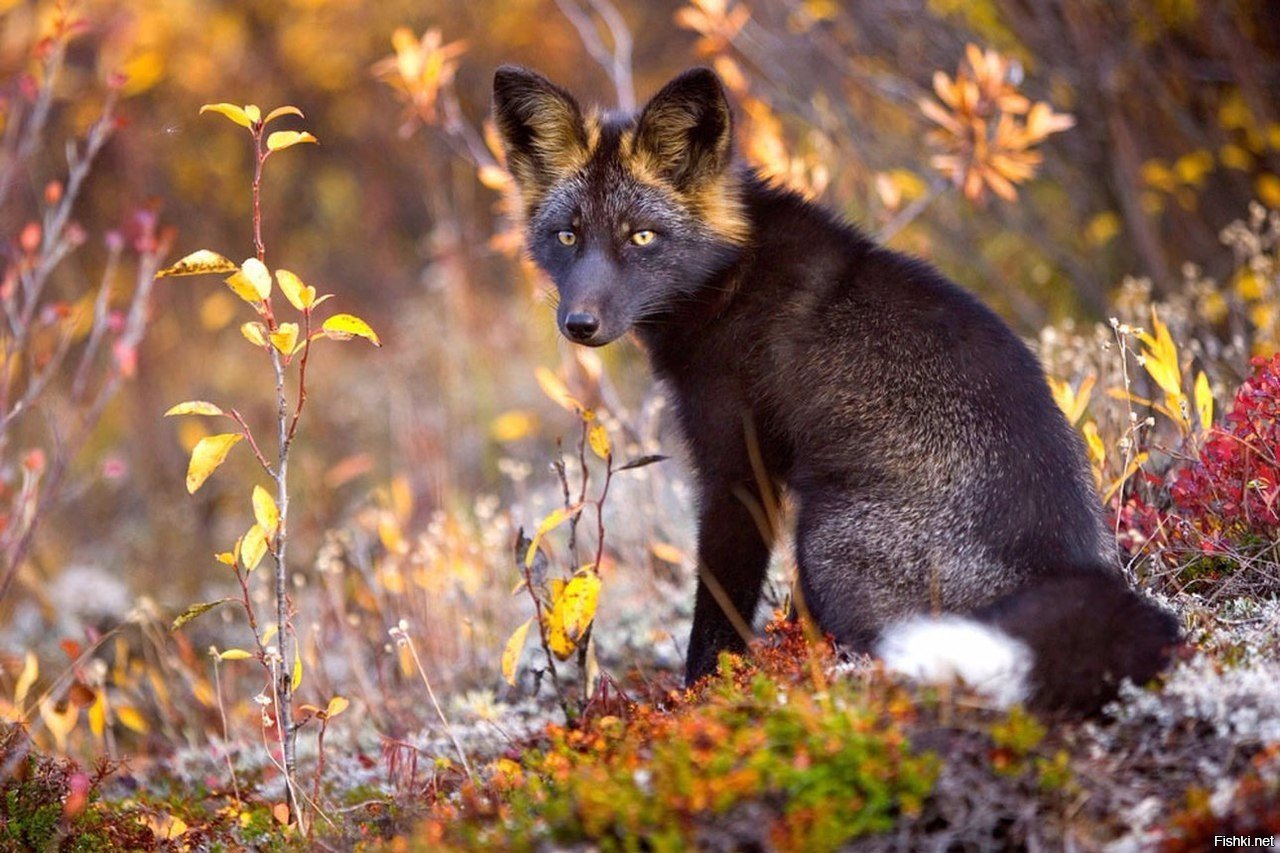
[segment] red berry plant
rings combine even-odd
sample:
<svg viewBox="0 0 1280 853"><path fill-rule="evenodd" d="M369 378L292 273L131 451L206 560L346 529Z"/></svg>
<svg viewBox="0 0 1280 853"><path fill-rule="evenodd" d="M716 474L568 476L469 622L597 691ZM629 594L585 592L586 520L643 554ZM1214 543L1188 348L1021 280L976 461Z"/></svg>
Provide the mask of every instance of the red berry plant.
<svg viewBox="0 0 1280 853"><path fill-rule="evenodd" d="M1171 485L1172 501L1200 537L1203 551L1223 554L1243 546L1274 542L1280 532L1280 354L1253 360L1254 372L1239 388L1225 424L1210 432L1195 462L1177 471Z"/></svg>
<svg viewBox="0 0 1280 853"><path fill-rule="evenodd" d="M1182 577L1193 580L1207 570L1216 576L1225 568L1236 569L1262 561L1280 562L1276 549L1280 536L1280 354L1252 359L1253 371L1236 392L1232 407L1222 423L1207 431L1194 458L1172 469L1162 481L1168 487L1167 511L1134 497L1120 510L1121 541L1150 543L1166 561L1195 571Z"/></svg>

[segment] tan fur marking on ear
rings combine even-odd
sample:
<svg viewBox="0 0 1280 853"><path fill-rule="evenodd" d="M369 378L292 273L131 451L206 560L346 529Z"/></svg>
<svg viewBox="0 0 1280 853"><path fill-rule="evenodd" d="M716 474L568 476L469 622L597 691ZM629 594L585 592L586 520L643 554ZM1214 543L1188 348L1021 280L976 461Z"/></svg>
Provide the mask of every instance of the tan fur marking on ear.
<svg viewBox="0 0 1280 853"><path fill-rule="evenodd" d="M661 190L705 222L710 229L727 242L739 245L747 243L750 237L751 225L741 198L741 188L738 178L730 172L681 193L660 172L651 158L643 156L631 156L623 163L636 180Z"/></svg>
<svg viewBox="0 0 1280 853"><path fill-rule="evenodd" d="M728 242L738 245L747 244L751 233L751 225L741 198L741 186L736 179L728 175L723 175L713 181L693 190L689 195L690 204L708 224L712 229Z"/></svg>
<svg viewBox="0 0 1280 853"><path fill-rule="evenodd" d="M586 117L584 124L586 135L586 150L589 159L598 149L601 137L601 118L598 109L593 108Z"/></svg>
<svg viewBox="0 0 1280 853"><path fill-rule="evenodd" d="M531 215L551 188L566 177L582 169L589 159L585 127L581 116L572 105L557 97L543 93L534 93L522 107L523 114L528 116L527 123L532 132L532 143L529 155L515 151L509 152L507 164L515 180L526 216Z"/></svg>
<svg viewBox="0 0 1280 853"><path fill-rule="evenodd" d="M562 101L554 98L543 98L538 108L532 111L529 123L534 132L533 146L544 166L557 179L584 166L589 155L585 146L578 114Z"/></svg>

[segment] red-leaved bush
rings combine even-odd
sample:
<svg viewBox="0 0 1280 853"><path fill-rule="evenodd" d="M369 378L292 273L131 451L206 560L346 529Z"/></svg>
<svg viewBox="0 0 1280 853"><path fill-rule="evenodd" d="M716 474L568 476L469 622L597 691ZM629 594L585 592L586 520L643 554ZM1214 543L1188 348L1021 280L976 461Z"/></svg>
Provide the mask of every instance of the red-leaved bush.
<svg viewBox="0 0 1280 853"><path fill-rule="evenodd" d="M1171 481L1171 498L1179 513L1206 541L1201 544L1202 550L1218 552L1242 539L1259 538L1274 541L1280 529L1280 354L1268 359L1253 359L1254 371L1238 390L1225 424L1211 431L1200 451L1198 461L1177 471Z"/></svg>

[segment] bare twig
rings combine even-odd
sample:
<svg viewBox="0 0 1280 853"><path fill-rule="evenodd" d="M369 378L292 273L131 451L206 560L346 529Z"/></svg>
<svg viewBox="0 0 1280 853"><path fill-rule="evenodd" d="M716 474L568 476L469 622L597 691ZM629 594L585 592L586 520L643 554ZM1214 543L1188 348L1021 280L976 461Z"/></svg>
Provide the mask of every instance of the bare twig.
<svg viewBox="0 0 1280 853"><path fill-rule="evenodd" d="M587 11L578 4L578 0L556 0L557 5L576 30L588 54L605 70L614 86L619 110L632 113L636 108L631 58L633 43L630 32L620 12L610 0L587 0L587 3L607 28L612 42L612 49L605 46L599 26Z"/></svg>

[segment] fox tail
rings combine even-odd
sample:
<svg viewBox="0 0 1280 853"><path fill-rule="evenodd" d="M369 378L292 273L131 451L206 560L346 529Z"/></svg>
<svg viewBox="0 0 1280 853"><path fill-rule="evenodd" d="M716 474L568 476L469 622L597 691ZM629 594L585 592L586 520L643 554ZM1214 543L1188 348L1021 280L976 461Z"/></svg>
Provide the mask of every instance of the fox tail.
<svg viewBox="0 0 1280 853"><path fill-rule="evenodd" d="M1081 715L1097 714L1115 695L1125 678L1141 685L1160 673L1182 639L1176 616L1128 587L1119 573L1104 568L1047 575L967 615L919 616L894 624L883 630L875 650L888 669L920 681L936 683L960 680L1003 708L1019 702L1034 710Z"/></svg>

